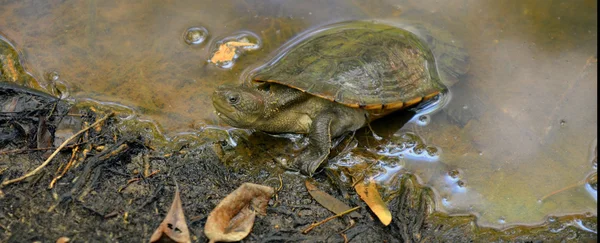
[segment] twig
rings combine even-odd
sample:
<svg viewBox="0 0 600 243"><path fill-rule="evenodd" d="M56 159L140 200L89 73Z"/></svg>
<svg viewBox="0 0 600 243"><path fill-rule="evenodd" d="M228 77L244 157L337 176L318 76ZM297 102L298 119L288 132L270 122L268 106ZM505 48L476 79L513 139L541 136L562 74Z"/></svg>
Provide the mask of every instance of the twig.
<svg viewBox="0 0 600 243"><path fill-rule="evenodd" d="M159 173L161 171L159 170L155 170L147 176L143 176L143 178L138 177L128 180L126 184L117 190L119 193L123 191L126 188L132 183L139 181L143 179L147 179Z"/></svg>
<svg viewBox="0 0 600 243"><path fill-rule="evenodd" d="M59 153L61 149L65 147L70 141L91 128L96 126L107 119L113 115L114 115L114 112L111 112L104 117L98 120L93 124L81 130L75 134L64 141L42 164L32 171L23 176L20 177L15 179L9 180L2 182L1 186L5 186L13 183L21 181L29 177L34 175L42 169Z"/></svg>
<svg viewBox="0 0 600 243"><path fill-rule="evenodd" d="M582 182L579 182L565 187L561 189L554 191L544 196L540 199L538 200L541 202L550 197L564 191L580 186L586 183Z"/></svg>
<svg viewBox="0 0 600 243"><path fill-rule="evenodd" d="M360 206L356 206L358 207L355 207L340 213L333 216L327 218L319 222L311 224L310 226L303 231L301 232L304 234L306 234L316 227L329 221L335 218L340 217L344 215L352 212L360 208Z"/></svg>
<svg viewBox="0 0 600 243"><path fill-rule="evenodd" d="M71 158L69 160L65 167L62 171L62 173L60 173L61 168L58 169L60 170L57 170L57 174L53 179L49 185L49 189L52 189L57 181L62 178L75 162L77 153L79 149L79 147L75 147L72 152Z"/></svg>
<svg viewBox="0 0 600 243"><path fill-rule="evenodd" d="M3 155L15 153L29 152L32 151L40 151L47 150L56 149L56 147L47 147L45 148L35 148L21 149L17 149L4 151L0 151L0 155ZM65 148L72 148L86 143L88 142L84 142L80 143L74 144L67 146L63 147Z"/></svg>

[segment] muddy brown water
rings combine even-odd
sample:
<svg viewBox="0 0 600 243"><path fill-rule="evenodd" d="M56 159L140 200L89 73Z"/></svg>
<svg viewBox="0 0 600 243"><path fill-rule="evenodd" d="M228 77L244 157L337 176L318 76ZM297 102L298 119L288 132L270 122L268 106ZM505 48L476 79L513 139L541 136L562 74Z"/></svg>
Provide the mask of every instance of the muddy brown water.
<svg viewBox="0 0 600 243"><path fill-rule="evenodd" d="M383 172L372 176L382 183L394 173L401 170L415 173L423 184L431 186L436 193L438 210L454 214L475 214L480 225L502 227L518 224L540 224L549 215L588 213L597 215L596 189L585 182L595 169L591 163L595 156L597 132L597 1L588 0L568 1L482 1L478 0L426 1L377 0L373 1L188 1L166 2L131 1L29 1L4 1L0 10L0 32L22 52L28 69L46 91L55 84L67 86L67 97L76 100L90 99L130 107L143 119L153 119L167 137L209 126L222 126L213 113L210 95L218 85L241 82L242 73L265 62L288 40L300 33L326 24L355 19L379 19L389 22L420 21L448 30L465 46L470 58L470 71L463 79L450 87L451 99L445 107L430 114L419 114L405 124L400 124L393 133L414 133L423 139L423 143L438 150L438 157L427 158L401 153L382 157ZM241 55L231 69L219 68L208 61L216 43L222 39L242 34L259 39L261 48ZM184 42L184 32L191 27L204 27L208 33L203 43L191 45ZM378 123L384 131L388 125Z"/></svg>

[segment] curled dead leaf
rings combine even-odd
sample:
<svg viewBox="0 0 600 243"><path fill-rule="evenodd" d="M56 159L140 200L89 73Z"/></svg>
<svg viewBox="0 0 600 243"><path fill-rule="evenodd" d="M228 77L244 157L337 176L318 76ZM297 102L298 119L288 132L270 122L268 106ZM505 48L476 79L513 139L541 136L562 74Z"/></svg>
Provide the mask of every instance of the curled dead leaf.
<svg viewBox="0 0 600 243"><path fill-rule="evenodd" d="M392 219L391 214L386 204L381 197L377 189L376 182L371 178L368 183L360 182L356 183L354 187L356 191L359 195L362 200L366 203L384 225L389 225Z"/></svg>
<svg viewBox="0 0 600 243"><path fill-rule="evenodd" d="M208 216L204 231L205 235L210 239L210 242L230 242L239 241L246 237L251 231L254 221L256 213L265 214L268 201L274 193L274 189L270 187L251 183L244 183L239 187L223 199Z"/></svg>
<svg viewBox="0 0 600 243"><path fill-rule="evenodd" d="M179 194L179 190L177 187L176 190L175 195L170 209L168 213L157 229L155 231L151 237L150 242L169 242L186 243L191 242L188 227L186 223L185 216L183 210L182 205Z"/></svg>

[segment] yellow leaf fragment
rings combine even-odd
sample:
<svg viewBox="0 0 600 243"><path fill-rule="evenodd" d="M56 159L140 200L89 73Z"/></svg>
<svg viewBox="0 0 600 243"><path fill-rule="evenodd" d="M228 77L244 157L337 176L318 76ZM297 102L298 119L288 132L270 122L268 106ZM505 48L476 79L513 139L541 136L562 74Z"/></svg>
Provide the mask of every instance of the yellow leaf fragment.
<svg viewBox="0 0 600 243"><path fill-rule="evenodd" d="M257 213L261 214L265 214L268 201L274 193L274 189L270 187L251 183L244 183L221 201L210 214L207 219L204 230L205 235L210 239L210 242L230 242L239 241L246 237L250 232L253 226L254 220Z"/></svg>
<svg viewBox="0 0 600 243"><path fill-rule="evenodd" d="M179 194L179 190L177 187L176 190L175 195L170 209L164 219L159 226L155 231L151 237L150 242L170 242L187 243L191 242L188 227L185 218Z"/></svg>
<svg viewBox="0 0 600 243"><path fill-rule="evenodd" d="M387 226L391 223L392 218L391 213L387 207L386 203L384 202L379 193L375 181L371 179L368 183L361 182L357 183L354 187L356 191L360 197L369 207L375 214L383 224Z"/></svg>
<svg viewBox="0 0 600 243"><path fill-rule="evenodd" d="M218 49L213 55L210 60L213 63L225 62L229 62L233 60L235 57L237 48L242 47L253 46L257 45L256 44L248 42L234 41L229 41L231 42L226 42L219 45Z"/></svg>
<svg viewBox="0 0 600 243"><path fill-rule="evenodd" d="M218 49L213 55L210 60L213 63L223 62L232 61L235 56L235 48L229 46L225 43L220 45Z"/></svg>

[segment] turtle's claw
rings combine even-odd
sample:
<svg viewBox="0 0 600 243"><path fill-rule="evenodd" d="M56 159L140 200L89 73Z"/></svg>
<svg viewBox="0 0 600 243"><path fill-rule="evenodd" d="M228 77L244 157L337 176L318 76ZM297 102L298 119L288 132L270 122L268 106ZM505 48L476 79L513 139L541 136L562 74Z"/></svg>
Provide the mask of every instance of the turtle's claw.
<svg viewBox="0 0 600 243"><path fill-rule="evenodd" d="M328 157L328 153L322 152L318 152L310 149L303 152L298 158L296 163L300 168L300 172L305 175L312 177L313 175Z"/></svg>

